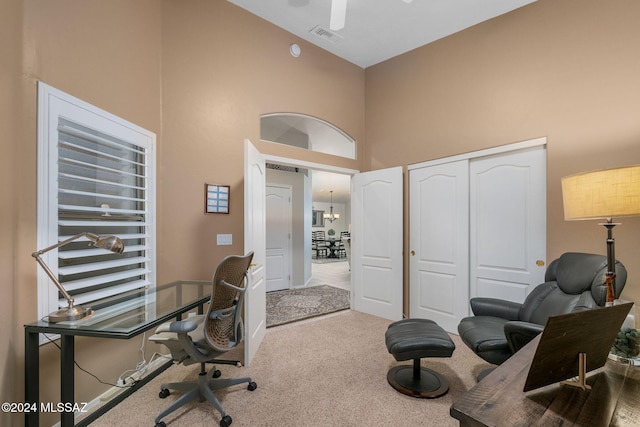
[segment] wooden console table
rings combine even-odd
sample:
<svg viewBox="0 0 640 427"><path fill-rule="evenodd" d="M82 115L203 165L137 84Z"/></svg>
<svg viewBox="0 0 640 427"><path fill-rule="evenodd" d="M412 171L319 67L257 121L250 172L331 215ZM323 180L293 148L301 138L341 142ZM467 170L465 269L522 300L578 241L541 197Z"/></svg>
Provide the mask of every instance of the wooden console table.
<svg viewBox="0 0 640 427"><path fill-rule="evenodd" d="M554 384L524 393L523 390L531 362L540 338L539 336L491 373L454 403L450 409L451 416L459 421L461 426L553 426L570 425L594 427L599 426L640 426L640 368L608 360L604 367L587 374L587 383L593 388L588 392L579 388Z"/></svg>

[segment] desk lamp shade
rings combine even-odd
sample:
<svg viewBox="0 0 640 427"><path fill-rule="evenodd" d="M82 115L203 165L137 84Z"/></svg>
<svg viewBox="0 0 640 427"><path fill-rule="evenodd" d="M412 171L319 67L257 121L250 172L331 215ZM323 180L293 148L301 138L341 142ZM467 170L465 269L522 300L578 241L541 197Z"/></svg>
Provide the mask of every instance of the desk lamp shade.
<svg viewBox="0 0 640 427"><path fill-rule="evenodd" d="M41 255L54 249L59 248L83 237L89 240L94 247L108 250L115 253L122 254L125 247L123 242L119 237L108 235L100 236L87 232L83 232L41 250L32 253L32 255L64 297L68 303L68 307L50 313L48 317L49 322L54 323L64 321L78 320L89 316L94 312L89 308L74 305L74 300L63 287L56 276L44 262L41 257Z"/></svg>
<svg viewBox="0 0 640 427"><path fill-rule="evenodd" d="M605 219L607 222L600 224L606 227L608 232L607 245L607 257L608 263L607 282L608 286L607 299L608 304L613 302L613 292L615 280L615 253L612 229L617 224L612 221L613 217L635 216L640 215L640 165L631 166L577 174L562 178L562 189L565 220L600 219Z"/></svg>

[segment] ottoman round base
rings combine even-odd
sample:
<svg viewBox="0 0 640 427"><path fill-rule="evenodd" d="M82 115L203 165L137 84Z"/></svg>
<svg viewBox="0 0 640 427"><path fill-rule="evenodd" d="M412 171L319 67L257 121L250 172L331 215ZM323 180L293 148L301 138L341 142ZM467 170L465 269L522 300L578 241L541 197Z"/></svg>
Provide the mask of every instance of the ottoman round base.
<svg viewBox="0 0 640 427"><path fill-rule="evenodd" d="M410 396L426 398L435 398L447 393L449 386L448 381L439 373L421 366L421 359L435 357L451 357L456 346L446 331L445 331L433 321L428 319L405 319L390 324L385 335L385 341L388 351L398 361L413 360L413 366L403 365L391 368L388 372L387 379L390 385L399 392Z"/></svg>
<svg viewBox="0 0 640 427"><path fill-rule="evenodd" d="M435 398L447 393L449 386L448 381L440 374L432 370L422 367L420 369L420 376L416 379L414 375L414 366L402 365L391 368L388 372L387 379L390 385L398 391L406 395L422 398Z"/></svg>

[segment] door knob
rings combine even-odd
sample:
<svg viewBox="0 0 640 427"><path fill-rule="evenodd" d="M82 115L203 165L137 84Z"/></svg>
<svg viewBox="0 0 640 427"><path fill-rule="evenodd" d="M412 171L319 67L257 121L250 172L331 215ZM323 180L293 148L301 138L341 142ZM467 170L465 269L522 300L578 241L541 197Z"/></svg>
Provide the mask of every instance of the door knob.
<svg viewBox="0 0 640 427"><path fill-rule="evenodd" d="M411 250L411 256L415 256L415 251L413 250Z"/></svg>
<svg viewBox="0 0 640 427"><path fill-rule="evenodd" d="M540 267L544 266L545 264L546 263L542 260L537 260L536 263L537 266Z"/></svg>

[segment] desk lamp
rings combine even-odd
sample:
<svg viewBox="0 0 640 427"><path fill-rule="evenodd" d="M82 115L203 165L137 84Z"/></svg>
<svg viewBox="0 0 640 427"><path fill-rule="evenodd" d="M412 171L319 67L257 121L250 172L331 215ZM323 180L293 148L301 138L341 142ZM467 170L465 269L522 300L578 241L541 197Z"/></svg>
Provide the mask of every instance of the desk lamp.
<svg viewBox="0 0 640 427"><path fill-rule="evenodd" d="M608 266L606 280L608 286L606 299L607 305L611 305L615 297L615 243L612 233L615 226L619 224L613 222L612 217L640 215L640 165L631 166L577 174L562 178L562 188L565 220L596 219L605 219L606 222L599 224L607 228L607 262Z"/></svg>
<svg viewBox="0 0 640 427"><path fill-rule="evenodd" d="M55 323L62 321L78 320L91 315L94 312L89 308L74 305L74 300L62 286L56 276L44 262L41 257L41 255L51 250L61 247L82 237L86 237L95 247L106 249L115 253L122 254L124 250L124 243L119 237L108 235L100 236L87 232L83 232L41 250L32 253L32 255L44 270L49 277L60 292L68 302L68 307L53 312L48 315L48 322Z"/></svg>

